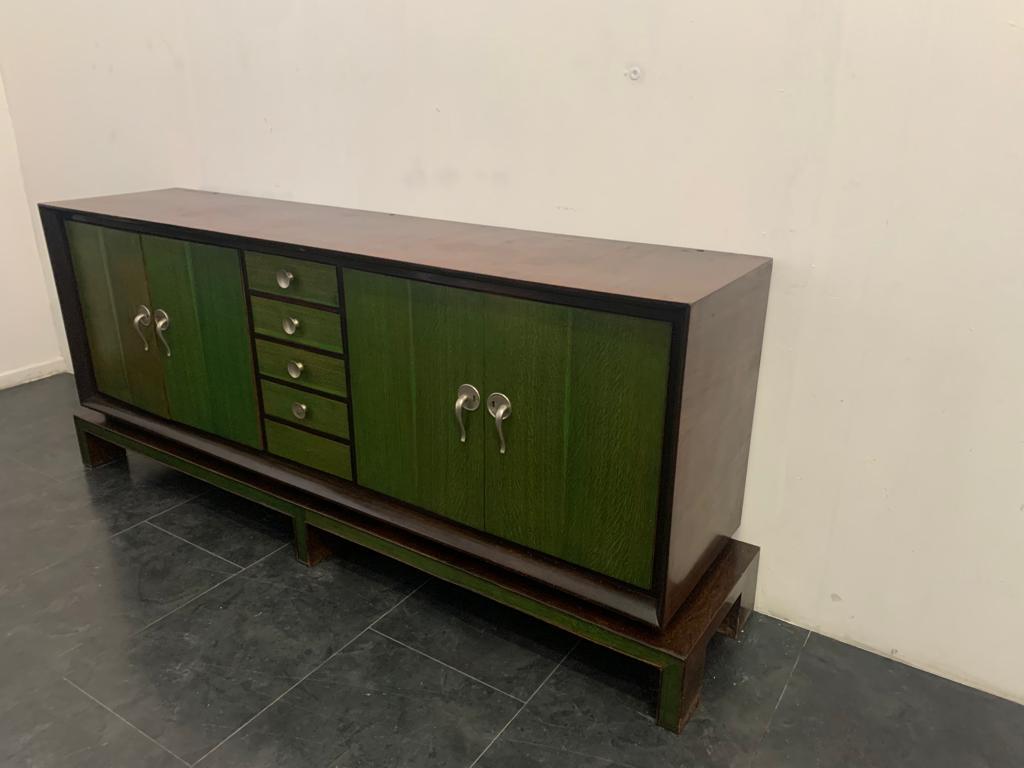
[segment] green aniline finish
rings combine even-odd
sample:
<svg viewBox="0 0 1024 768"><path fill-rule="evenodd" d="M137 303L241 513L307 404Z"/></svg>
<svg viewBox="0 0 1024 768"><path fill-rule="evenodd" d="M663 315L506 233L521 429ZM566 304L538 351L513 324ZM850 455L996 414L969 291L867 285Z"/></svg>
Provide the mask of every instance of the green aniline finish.
<svg viewBox="0 0 1024 768"><path fill-rule="evenodd" d="M307 350L258 339L256 345L259 372L262 376L278 379L285 383L292 382L332 395L343 397L347 396L347 384L344 360L323 355ZM288 372L288 363L293 361L301 363L303 367L298 379L292 379Z"/></svg>
<svg viewBox="0 0 1024 768"><path fill-rule="evenodd" d="M468 441L461 443L453 410L459 386L466 382L482 388L482 327L479 321L483 306L484 294L346 268L344 272L345 302L348 327L358 476L359 484L476 528L484 527L483 468L483 436L486 423L485 408L464 414Z"/></svg>
<svg viewBox="0 0 1024 768"><path fill-rule="evenodd" d="M266 419L264 425L267 441L267 450L271 453L309 467L346 479L352 478L350 449L348 445L281 424Z"/></svg>
<svg viewBox="0 0 1024 768"><path fill-rule="evenodd" d="M341 354L343 350L340 316L336 313L300 305L253 296L251 301L254 331L260 334L292 343L304 345L329 352ZM282 323L287 318L297 319L299 323L295 334L289 334L284 331Z"/></svg>
<svg viewBox="0 0 1024 768"><path fill-rule="evenodd" d="M286 298L293 298L333 307L338 307L339 303L336 268L330 265L269 254L246 251L245 256L249 287L253 290L276 295ZM277 281L277 274L280 269L292 273L292 280L288 288L281 288Z"/></svg>
<svg viewBox="0 0 1024 768"><path fill-rule="evenodd" d="M77 222L67 222L66 230L86 326L86 330L97 386L100 392L165 418L169 415L161 363L154 350L156 342L153 326L142 329L150 351L131 325L140 304L152 308L139 234Z"/></svg>
<svg viewBox="0 0 1024 768"><path fill-rule="evenodd" d="M359 484L517 543L645 589L652 585L662 441L667 393L671 326L666 322L476 292L355 270L344 270ZM483 400L478 411L466 414L467 443L459 443L453 408L459 384L476 385ZM510 397L512 415L503 423L508 451L500 455L496 427L486 408L486 398L495 391Z"/></svg>
<svg viewBox="0 0 1024 768"><path fill-rule="evenodd" d="M672 326L666 322L498 296L488 296L485 326L485 378L487 389L503 392L511 402L511 414L504 424L507 452L500 455L496 429L488 432L486 475L486 530L490 533L647 590L652 584L661 459Z"/></svg>
<svg viewBox="0 0 1024 768"><path fill-rule="evenodd" d="M157 343L155 353L162 360L171 419L251 447L261 447L261 435L239 252L231 249L154 236L142 236L142 246L153 302L153 312L163 308L171 321L164 334L172 352L168 358L162 344Z"/></svg>
<svg viewBox="0 0 1024 768"><path fill-rule="evenodd" d="M334 400L281 384L264 380L261 384L262 389L264 414L291 422L298 426L302 426L342 438L348 438L349 434L348 408L346 403ZM307 406L304 419L298 419L293 415L293 406L297 403Z"/></svg>

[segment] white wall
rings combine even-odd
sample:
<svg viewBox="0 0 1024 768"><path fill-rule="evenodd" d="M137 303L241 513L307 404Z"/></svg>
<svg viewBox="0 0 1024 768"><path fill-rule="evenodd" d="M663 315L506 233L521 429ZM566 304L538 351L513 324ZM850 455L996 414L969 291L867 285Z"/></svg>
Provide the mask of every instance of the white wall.
<svg viewBox="0 0 1024 768"><path fill-rule="evenodd" d="M106 1L81 6L66 23L37 4L18 4L0 26L0 51L31 200L173 184L523 227L757 253L776 258L742 537L764 547L758 609L1024 702L1024 560L1018 555L1024 542L1024 262L1024 5L1020 0L699 2L575 0L516 4L231 0L146 6ZM643 72L635 82L624 75L631 65Z"/></svg>
<svg viewBox="0 0 1024 768"><path fill-rule="evenodd" d="M34 241L17 148L2 80L0 78L0 389L67 370L67 366L58 344L58 339L43 273Z"/></svg>

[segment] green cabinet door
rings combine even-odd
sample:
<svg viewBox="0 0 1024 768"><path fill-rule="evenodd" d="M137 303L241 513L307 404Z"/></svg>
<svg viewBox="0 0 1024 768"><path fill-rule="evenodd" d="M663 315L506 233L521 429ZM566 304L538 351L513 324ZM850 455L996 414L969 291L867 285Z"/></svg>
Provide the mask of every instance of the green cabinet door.
<svg viewBox="0 0 1024 768"><path fill-rule="evenodd" d="M486 443L486 531L501 537L645 589L651 586L670 347L671 326L666 322L498 296L487 296L485 314L484 398L494 391L507 395L512 408L503 425L507 452L500 453L496 426L489 424Z"/></svg>
<svg viewBox="0 0 1024 768"><path fill-rule="evenodd" d="M252 447L261 447L261 435L247 313L239 252L231 249L153 236L142 236L142 249L152 302L155 326L163 312L168 320L161 342L158 338L156 359L162 361L169 414L173 420Z"/></svg>
<svg viewBox="0 0 1024 768"><path fill-rule="evenodd" d="M468 440L462 443L454 412L459 386L466 383L482 386L484 294L346 268L343 274L357 476L359 484L476 528L484 528L483 436L487 418L484 406L463 416Z"/></svg>
<svg viewBox="0 0 1024 768"><path fill-rule="evenodd" d="M139 234L77 222L67 222L66 231L85 323L85 328L97 387L101 393L163 417L168 416L161 363L154 351L155 340L153 325L134 327L133 322L141 306L152 308Z"/></svg>

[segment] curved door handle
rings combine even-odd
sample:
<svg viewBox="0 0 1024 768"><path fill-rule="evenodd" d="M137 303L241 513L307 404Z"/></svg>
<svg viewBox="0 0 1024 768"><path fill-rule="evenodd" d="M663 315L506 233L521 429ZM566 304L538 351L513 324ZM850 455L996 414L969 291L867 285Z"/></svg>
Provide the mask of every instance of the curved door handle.
<svg viewBox="0 0 1024 768"><path fill-rule="evenodd" d="M134 329L142 341L144 346L144 351L148 352L149 348L148 342L141 328L148 327L151 323L152 315L150 309L144 305L139 305L133 318L132 323Z"/></svg>
<svg viewBox="0 0 1024 768"><path fill-rule="evenodd" d="M169 315L162 309L156 309L153 315L155 325L156 335L164 348L166 357L171 357L171 350L168 342L163 333L168 330L170 323Z"/></svg>
<svg viewBox="0 0 1024 768"><path fill-rule="evenodd" d="M474 411L478 409L480 402L480 396L478 391L472 384L464 384L459 387L454 407L455 417L459 427L460 433L460 442L465 443L467 439L463 416L464 411Z"/></svg>
<svg viewBox="0 0 1024 768"><path fill-rule="evenodd" d="M503 421L509 418L511 410L511 403L508 397L501 393L492 393L488 398L487 404L489 413L494 419L499 441L499 454L506 454L506 444L503 432Z"/></svg>

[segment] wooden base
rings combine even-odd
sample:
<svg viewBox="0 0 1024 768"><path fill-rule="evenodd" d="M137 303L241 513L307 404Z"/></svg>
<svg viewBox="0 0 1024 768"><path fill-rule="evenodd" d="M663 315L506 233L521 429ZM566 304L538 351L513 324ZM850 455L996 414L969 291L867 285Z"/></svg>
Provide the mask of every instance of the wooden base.
<svg viewBox="0 0 1024 768"><path fill-rule="evenodd" d="M662 727L679 732L698 705L707 645L717 631L736 638L752 610L760 548L730 539L667 628L659 630L582 601L546 585L368 517L220 459L96 413L84 411L74 419L85 463L120 455L129 448L218 487L292 517L297 559L312 566L329 552L320 532L338 536L506 605L583 638L660 669L657 721Z"/></svg>

